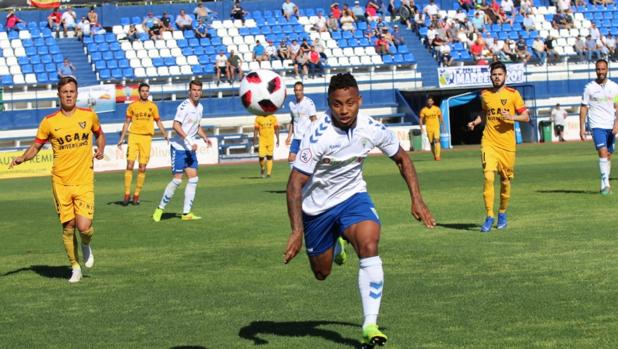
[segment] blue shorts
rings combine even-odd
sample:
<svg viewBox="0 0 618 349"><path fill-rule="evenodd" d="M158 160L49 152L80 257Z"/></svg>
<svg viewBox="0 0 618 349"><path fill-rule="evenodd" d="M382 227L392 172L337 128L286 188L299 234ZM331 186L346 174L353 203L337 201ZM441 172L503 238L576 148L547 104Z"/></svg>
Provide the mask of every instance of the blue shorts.
<svg viewBox="0 0 618 349"><path fill-rule="evenodd" d="M612 129L592 128L592 135L596 150L603 148L607 148L610 153L613 153L615 148L615 136L612 132Z"/></svg>
<svg viewBox="0 0 618 349"><path fill-rule="evenodd" d="M289 153L293 154L297 154L299 152L300 148L301 140L299 139L293 139L291 144L290 147Z"/></svg>
<svg viewBox="0 0 618 349"><path fill-rule="evenodd" d="M337 239L351 225L365 221L372 221L381 224L373 203L367 192L358 193L341 203L318 215L312 216L303 213L303 219L305 243L308 256L315 256L320 255L333 247Z"/></svg>
<svg viewBox="0 0 618 349"><path fill-rule="evenodd" d="M186 150L178 150L173 147L172 146L170 151L171 157L172 171L174 174L179 173L183 173L186 168L191 168L198 169L198 164L197 157L195 152Z"/></svg>

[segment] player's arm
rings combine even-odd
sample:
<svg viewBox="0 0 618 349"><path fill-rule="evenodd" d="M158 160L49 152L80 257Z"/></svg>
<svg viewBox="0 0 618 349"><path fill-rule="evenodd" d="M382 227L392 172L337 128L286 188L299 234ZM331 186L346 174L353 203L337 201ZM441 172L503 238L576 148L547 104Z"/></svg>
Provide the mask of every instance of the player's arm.
<svg viewBox="0 0 618 349"><path fill-rule="evenodd" d="M185 144L189 147L191 147L192 151L196 151L197 149L197 144L191 139L187 135L182 128L182 124L179 120L174 120L173 124L173 128L176 133L184 140Z"/></svg>
<svg viewBox="0 0 618 349"><path fill-rule="evenodd" d="M478 116L467 124L469 130L474 130L474 128L482 123L482 119L480 115L476 115Z"/></svg>
<svg viewBox="0 0 618 349"><path fill-rule="evenodd" d="M309 118L311 122L315 122L317 119L317 115L313 114L315 115L311 115Z"/></svg>
<svg viewBox="0 0 618 349"><path fill-rule="evenodd" d="M97 131L95 132L94 133L96 140L96 145L97 147L95 151L94 157L98 160L100 160L104 158L104 152L106 143L106 139L104 134L101 128L99 127Z"/></svg>
<svg viewBox="0 0 618 349"><path fill-rule="evenodd" d="M586 119L588 111L588 106L582 104L580 107L579 117L580 125L580 138L583 142L584 141L586 140L586 134L585 129Z"/></svg>
<svg viewBox="0 0 618 349"><path fill-rule="evenodd" d="M124 139L126 135L126 133L131 122L131 118L127 117L124 122L120 137L118 142L117 145L120 148L123 143L124 143Z"/></svg>
<svg viewBox="0 0 618 349"><path fill-rule="evenodd" d="M253 137L253 142L254 146L258 144L259 136L259 125L255 124L254 126Z"/></svg>
<svg viewBox="0 0 618 349"><path fill-rule="evenodd" d="M291 117L290 122L287 127L288 135L285 142L287 146L291 144L292 137L294 133L294 128L293 126L294 122L294 118L292 114L291 113Z"/></svg>
<svg viewBox="0 0 618 349"><path fill-rule="evenodd" d="M615 111L615 117L614 126L612 130L612 132L614 135L618 134L618 96L617 98L616 96L614 105Z"/></svg>
<svg viewBox="0 0 618 349"><path fill-rule="evenodd" d="M199 135L208 146L208 147L212 146L212 143L208 137L208 136L205 130L200 126L198 129L198 133Z"/></svg>
<svg viewBox="0 0 618 349"><path fill-rule="evenodd" d="M279 144L280 132L280 128L278 124L275 124L275 128L276 140L276 145L278 148Z"/></svg>
<svg viewBox="0 0 618 349"><path fill-rule="evenodd" d="M30 160L36 156L42 147L43 147L44 143L35 142L35 143L30 146L22 155L14 158L9 165L8 169L10 169L26 161Z"/></svg>
<svg viewBox="0 0 618 349"><path fill-rule="evenodd" d="M400 147L399 148L398 152L390 158L395 162L399 169L400 173L407 185L412 202L411 212L414 218L423 222L427 228L435 228L436 222L423 200L420 189L416 172L414 166L407 153Z"/></svg>
<svg viewBox="0 0 618 349"><path fill-rule="evenodd" d="M292 169L287 186L287 204L288 212L291 228L291 232L289 236L286 249L284 253L284 263L286 264L294 258L301 249L304 232L302 217L302 189L310 177L302 172Z"/></svg>
<svg viewBox="0 0 618 349"><path fill-rule="evenodd" d="M530 118L529 117L529 113L527 109L526 109L518 113L517 111L516 113L511 115L508 111L504 110L503 109L502 114L505 119L520 122L529 122Z"/></svg>
<svg viewBox="0 0 618 349"><path fill-rule="evenodd" d="M156 122L157 125L163 137L166 141L169 141L169 138L168 133L163 123L159 118Z"/></svg>
<svg viewBox="0 0 618 349"><path fill-rule="evenodd" d="M419 117L419 126L422 134L423 130L424 122L424 117L422 111L421 114Z"/></svg>

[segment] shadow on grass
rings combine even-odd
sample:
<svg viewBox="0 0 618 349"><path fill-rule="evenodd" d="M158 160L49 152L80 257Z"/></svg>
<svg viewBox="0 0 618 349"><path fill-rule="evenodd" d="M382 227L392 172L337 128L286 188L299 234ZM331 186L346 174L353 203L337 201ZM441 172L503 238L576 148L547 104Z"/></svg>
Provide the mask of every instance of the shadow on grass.
<svg viewBox="0 0 618 349"><path fill-rule="evenodd" d="M2 275L3 277L23 272L32 271L36 273L41 276L49 278L59 278L68 279L71 275L72 269L68 266L59 266L37 265L31 265L30 267L26 267L10 271Z"/></svg>
<svg viewBox="0 0 618 349"><path fill-rule="evenodd" d="M206 347L200 346L194 346L188 345L190 346L176 346L169 348L172 349L207 349Z"/></svg>
<svg viewBox="0 0 618 349"><path fill-rule="evenodd" d="M239 333L239 337L253 341L255 345L264 345L269 343L268 341L259 337L260 334L268 334L276 336L295 337L319 337L335 343L357 348L361 346L360 341L353 339L343 337L338 333L332 330L317 328L323 325L342 325L361 328L360 326L351 323L334 321L309 321L287 322L263 321L254 321L250 324L240 329Z"/></svg>
<svg viewBox="0 0 618 349"><path fill-rule="evenodd" d="M288 192L285 190L265 190L264 192L272 194L284 194Z"/></svg>
<svg viewBox="0 0 618 349"><path fill-rule="evenodd" d="M599 192L598 191L584 190L575 190L561 189L557 189L555 190L538 190L535 192L540 193L561 194L599 194Z"/></svg>
<svg viewBox="0 0 618 349"><path fill-rule="evenodd" d="M470 231L474 230L475 231L479 229L480 228L480 224L470 223L437 223L436 225L439 227L447 228L448 229L461 230Z"/></svg>
<svg viewBox="0 0 618 349"><path fill-rule="evenodd" d="M259 176L247 176L243 177L239 177L244 180L250 179L248 180L261 179L266 179L266 178Z"/></svg>

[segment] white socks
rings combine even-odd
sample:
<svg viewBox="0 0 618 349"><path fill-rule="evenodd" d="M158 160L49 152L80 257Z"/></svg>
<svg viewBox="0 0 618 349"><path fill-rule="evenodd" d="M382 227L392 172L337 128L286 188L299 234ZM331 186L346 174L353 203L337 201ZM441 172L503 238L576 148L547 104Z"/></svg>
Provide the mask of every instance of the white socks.
<svg viewBox="0 0 618 349"><path fill-rule="evenodd" d="M187 214L187 213L191 212L191 209L193 201L195 197L196 189L198 181L198 176L191 178L188 179L188 182L185 189L185 194L183 210L183 214Z"/></svg>
<svg viewBox="0 0 618 349"><path fill-rule="evenodd" d="M610 178L611 162L606 158L599 158L599 165L601 176L601 189L605 188L610 186L609 179Z"/></svg>
<svg viewBox="0 0 618 349"><path fill-rule="evenodd" d="M383 289L384 279L382 264L382 262L379 256L360 259L360 264L358 281L364 316L363 328L369 324L377 324L377 317L379 312Z"/></svg>
<svg viewBox="0 0 618 349"><path fill-rule="evenodd" d="M166 205L169 203L174 195L175 191L182 182L182 180L180 179L174 178L167 185L162 198L159 205L159 208L164 209L165 209Z"/></svg>

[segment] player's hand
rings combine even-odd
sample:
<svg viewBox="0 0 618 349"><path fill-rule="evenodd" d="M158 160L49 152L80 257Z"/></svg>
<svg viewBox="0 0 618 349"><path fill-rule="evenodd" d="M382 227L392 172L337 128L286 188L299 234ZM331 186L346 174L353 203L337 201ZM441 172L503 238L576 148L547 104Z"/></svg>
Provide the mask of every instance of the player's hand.
<svg viewBox="0 0 618 349"><path fill-rule="evenodd" d="M419 198L414 200L413 203L411 212L413 216L416 220L421 221L428 228L433 228L436 226L436 222L431 213L425 204L423 200Z"/></svg>
<svg viewBox="0 0 618 349"><path fill-rule="evenodd" d="M292 232L289 237L286 250L284 253L284 264L288 264L299 252L302 246L302 242L303 234L300 232Z"/></svg>
<svg viewBox="0 0 618 349"><path fill-rule="evenodd" d="M204 137L204 139L203 139L205 143L206 143L208 147L211 147L212 146L212 142L211 141L208 137Z"/></svg>
<svg viewBox="0 0 618 349"><path fill-rule="evenodd" d="M288 136L288 138L286 138L285 143L287 146L291 145L291 140Z"/></svg>
<svg viewBox="0 0 618 349"><path fill-rule="evenodd" d="M122 148L122 144L125 142L121 140L117 143L117 147L120 149Z"/></svg>
<svg viewBox="0 0 618 349"><path fill-rule="evenodd" d="M104 153L103 149L99 148L98 147L95 151L94 157L98 160L100 160L104 158Z"/></svg>
<svg viewBox="0 0 618 349"><path fill-rule="evenodd" d="M503 109L501 113L503 118L507 120L515 121L515 115L511 115L508 111L504 110Z"/></svg>
<svg viewBox="0 0 618 349"><path fill-rule="evenodd" d="M198 147L198 145L194 143L194 144L191 145L191 148L193 152L197 151Z"/></svg>
<svg viewBox="0 0 618 349"><path fill-rule="evenodd" d="M470 131L474 130L475 126L475 125L474 121L472 121L468 123L467 126Z"/></svg>
<svg viewBox="0 0 618 349"><path fill-rule="evenodd" d="M13 159L9 165L9 167L7 168L11 169L15 166L16 166L24 162L24 160L23 156L18 156Z"/></svg>
<svg viewBox="0 0 618 349"><path fill-rule="evenodd" d="M585 130L581 130L580 128L580 137L581 141L586 141L586 134Z"/></svg>

